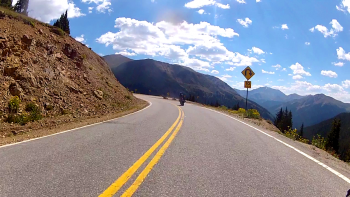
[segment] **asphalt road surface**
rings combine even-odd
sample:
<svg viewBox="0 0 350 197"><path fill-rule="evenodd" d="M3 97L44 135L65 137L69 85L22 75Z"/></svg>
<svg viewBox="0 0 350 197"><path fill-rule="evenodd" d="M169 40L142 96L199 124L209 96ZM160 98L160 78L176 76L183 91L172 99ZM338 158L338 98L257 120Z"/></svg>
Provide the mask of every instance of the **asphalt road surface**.
<svg viewBox="0 0 350 197"><path fill-rule="evenodd" d="M187 103L183 106L178 106L178 102L153 97L138 95L152 103L148 108L134 114L111 121L44 138L4 147L0 147L0 196L4 197L34 196L32 197L49 196L132 196L206 196L210 197L225 196L271 196L345 197L350 185L342 175L334 173L297 151L255 129L222 114L194 105Z"/></svg>

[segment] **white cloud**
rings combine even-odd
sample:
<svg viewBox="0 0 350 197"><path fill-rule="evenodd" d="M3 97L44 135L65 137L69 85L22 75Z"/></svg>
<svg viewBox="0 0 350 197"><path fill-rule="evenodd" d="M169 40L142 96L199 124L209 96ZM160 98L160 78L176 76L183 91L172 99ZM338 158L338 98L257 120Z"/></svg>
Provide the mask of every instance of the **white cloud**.
<svg viewBox="0 0 350 197"><path fill-rule="evenodd" d="M266 53L261 49L256 47L252 47L252 49L249 49L247 50L256 54L260 55Z"/></svg>
<svg viewBox="0 0 350 197"><path fill-rule="evenodd" d="M256 2L261 2L261 0L256 0Z"/></svg>
<svg viewBox="0 0 350 197"><path fill-rule="evenodd" d="M321 73L321 75L327 76L333 78L337 78L338 75L336 75L338 74L330 70L326 71L327 70L322 70Z"/></svg>
<svg viewBox="0 0 350 197"><path fill-rule="evenodd" d="M342 81L342 86L345 88L350 88L350 80L344 80L346 81Z"/></svg>
<svg viewBox="0 0 350 197"><path fill-rule="evenodd" d="M119 54L125 56L135 56L136 54L132 52L129 52L125 50L125 51L118 52L117 54Z"/></svg>
<svg viewBox="0 0 350 197"><path fill-rule="evenodd" d="M252 24L252 20L251 20L248 18L243 19L245 20L241 19L237 19L237 22L241 24L242 26L247 28L248 26Z"/></svg>
<svg viewBox="0 0 350 197"><path fill-rule="evenodd" d="M304 78L300 75L295 75L291 78L298 80Z"/></svg>
<svg viewBox="0 0 350 197"><path fill-rule="evenodd" d="M217 77L223 81L227 81L225 82L229 81L228 78L232 78L232 76L227 74L224 75L220 76L222 77Z"/></svg>
<svg viewBox="0 0 350 197"><path fill-rule="evenodd" d="M75 38L75 40L79 41L77 42L85 43L84 35L82 33L82 35Z"/></svg>
<svg viewBox="0 0 350 197"><path fill-rule="evenodd" d="M327 85L326 83L323 87L326 91L331 92L339 92L344 91L343 87L337 84L333 84L328 83Z"/></svg>
<svg viewBox="0 0 350 197"><path fill-rule="evenodd" d="M227 69L225 70L227 71L235 71L233 70L237 67L231 67Z"/></svg>
<svg viewBox="0 0 350 197"><path fill-rule="evenodd" d="M198 11L199 14L204 14L206 12L202 9L201 9L199 10Z"/></svg>
<svg viewBox="0 0 350 197"><path fill-rule="evenodd" d="M311 74L309 72L305 71L303 66L297 62L297 63L290 66L291 67L289 68L293 70L293 74L296 75L300 75L311 76Z"/></svg>
<svg viewBox="0 0 350 197"><path fill-rule="evenodd" d="M245 0L236 0L237 2L243 4L244 3L245 4L246 3Z"/></svg>
<svg viewBox="0 0 350 197"><path fill-rule="evenodd" d="M255 62L260 62L256 58L243 55L239 53L230 51L220 42L219 37L231 38L235 36L240 36L230 28L222 28L218 26L214 26L206 22L201 22L198 24L187 23L186 21L176 24L163 21L156 23L152 23L123 17L115 19L115 28L119 29L118 33L107 32L95 40L107 46L112 45L114 50L119 51L127 51L131 53L153 56L160 56L177 61L180 64L192 67L197 70L203 70L207 71L212 65L225 62L237 66L250 66Z"/></svg>
<svg viewBox="0 0 350 197"><path fill-rule="evenodd" d="M192 59L186 58L182 64L185 66L192 68L195 70L201 71L210 72L208 68L211 68L210 64L207 62L200 60L196 59Z"/></svg>
<svg viewBox="0 0 350 197"><path fill-rule="evenodd" d="M262 69L262 73L269 74L275 74L275 72L269 72Z"/></svg>
<svg viewBox="0 0 350 197"><path fill-rule="evenodd" d="M287 25L288 24L282 24L281 26L281 30L282 29L284 30L289 29Z"/></svg>
<svg viewBox="0 0 350 197"><path fill-rule="evenodd" d="M68 18L74 18L84 16L86 15L80 11L82 10L76 6L72 0L48 0L44 1L40 0L32 0L30 1L29 2L29 6L28 10L30 10L29 15L31 17L46 23L49 23L50 21L58 19L61 15L63 13L67 10L68 10ZM14 5L17 1L13 1Z"/></svg>
<svg viewBox="0 0 350 197"><path fill-rule="evenodd" d="M343 28L336 19L334 19L329 23L332 24L332 28L333 28L335 32L339 32L343 31Z"/></svg>
<svg viewBox="0 0 350 197"><path fill-rule="evenodd" d="M92 13L92 11L94 7L88 7L89 13Z"/></svg>
<svg viewBox="0 0 350 197"><path fill-rule="evenodd" d="M343 28L336 19L334 19L329 23L333 26L332 27L329 31L327 27L321 25L317 25L309 30L312 32L314 32L315 29L322 33L323 34L325 38L329 36L330 36L334 37L338 35L337 33L343 31Z"/></svg>
<svg viewBox="0 0 350 197"><path fill-rule="evenodd" d="M216 6L223 9L229 9L230 7L230 5L228 4L225 5L220 3L216 3Z"/></svg>
<svg viewBox="0 0 350 197"><path fill-rule="evenodd" d="M277 69L275 70L279 70L281 67L282 66L278 64L271 67L273 67Z"/></svg>
<svg viewBox="0 0 350 197"><path fill-rule="evenodd" d="M211 73L214 74L219 74L219 71L215 70L212 70Z"/></svg>
<svg viewBox="0 0 350 197"><path fill-rule="evenodd" d="M193 8L191 9L197 8L201 8L205 6L208 6L215 5L220 8L225 9L229 9L230 7L230 5L229 4L223 5L225 4L218 3L214 0L193 0L185 4L185 7L188 8Z"/></svg>
<svg viewBox="0 0 350 197"><path fill-rule="evenodd" d="M337 66L341 67L345 64L342 62L336 62L338 63L335 62L331 63L335 66Z"/></svg>
<svg viewBox="0 0 350 197"><path fill-rule="evenodd" d="M305 42L305 45L310 45L310 42Z"/></svg>
<svg viewBox="0 0 350 197"><path fill-rule="evenodd" d="M342 0L341 4L338 6L336 6L336 9L343 12L348 11L349 14L350 12L350 0Z"/></svg>
<svg viewBox="0 0 350 197"><path fill-rule="evenodd" d="M345 60L346 60L350 61L350 53L346 53L344 49L341 47L340 46L337 50L336 48L338 59Z"/></svg>
<svg viewBox="0 0 350 197"><path fill-rule="evenodd" d="M96 10L99 12L105 13L105 11L111 12L112 11L110 7L111 7L111 0L80 0L84 3L89 3L87 4L95 3L97 5Z"/></svg>
<svg viewBox="0 0 350 197"><path fill-rule="evenodd" d="M282 71L287 71L286 68L283 68Z"/></svg>
<svg viewBox="0 0 350 197"><path fill-rule="evenodd" d="M265 59L261 59L259 60L263 63L266 63Z"/></svg>

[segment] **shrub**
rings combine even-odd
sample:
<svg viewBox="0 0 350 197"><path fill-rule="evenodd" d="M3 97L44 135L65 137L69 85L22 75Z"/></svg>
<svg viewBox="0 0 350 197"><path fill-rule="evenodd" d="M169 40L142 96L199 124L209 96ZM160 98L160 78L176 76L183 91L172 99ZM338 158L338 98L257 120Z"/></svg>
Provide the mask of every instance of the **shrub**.
<svg viewBox="0 0 350 197"><path fill-rule="evenodd" d="M24 24L31 25L32 27L36 27L35 26L34 22L26 19L23 19Z"/></svg>
<svg viewBox="0 0 350 197"><path fill-rule="evenodd" d="M238 111L238 113L242 113L242 114L246 113L246 110L242 108L239 108Z"/></svg>
<svg viewBox="0 0 350 197"><path fill-rule="evenodd" d="M312 142L312 146L313 145L323 150L326 150L326 140L323 136L322 138L318 133L317 136L318 137L313 136Z"/></svg>
<svg viewBox="0 0 350 197"><path fill-rule="evenodd" d="M11 98L8 104L8 108L10 113L17 113L19 109L19 105L21 101L20 100L18 96L15 96Z"/></svg>
<svg viewBox="0 0 350 197"><path fill-rule="evenodd" d="M130 95L126 95L125 98L131 100L131 96Z"/></svg>
<svg viewBox="0 0 350 197"><path fill-rule="evenodd" d="M229 109L225 106L223 105L219 107L221 108L219 109L225 110L225 111Z"/></svg>
<svg viewBox="0 0 350 197"><path fill-rule="evenodd" d="M81 57L84 61L87 57L86 54L82 54Z"/></svg>
<svg viewBox="0 0 350 197"><path fill-rule="evenodd" d="M16 123L21 125L25 125L26 124L30 121L30 117L28 115L24 114L19 115L13 114L9 114L6 120L6 122L11 123Z"/></svg>
<svg viewBox="0 0 350 197"><path fill-rule="evenodd" d="M297 129L294 129L294 130L290 128L289 129L289 130L285 132L285 136L289 138L294 140L298 140L299 138L299 136L297 132Z"/></svg>
<svg viewBox="0 0 350 197"><path fill-rule="evenodd" d="M52 32L63 37L65 34L63 30L57 27L53 27L49 30Z"/></svg>
<svg viewBox="0 0 350 197"><path fill-rule="evenodd" d="M255 109L250 109L246 112L248 113L246 114L248 118L260 119L260 113Z"/></svg>
<svg viewBox="0 0 350 197"><path fill-rule="evenodd" d="M26 105L25 110L30 113L28 117L30 122L31 120L32 122L42 119L42 117L41 112L39 108L35 103L31 102L27 104Z"/></svg>

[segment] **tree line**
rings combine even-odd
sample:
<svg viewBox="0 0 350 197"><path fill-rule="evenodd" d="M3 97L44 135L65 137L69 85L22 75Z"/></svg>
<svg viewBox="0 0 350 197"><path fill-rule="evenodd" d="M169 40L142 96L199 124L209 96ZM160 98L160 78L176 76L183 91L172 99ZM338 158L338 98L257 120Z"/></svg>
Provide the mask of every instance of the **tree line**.
<svg viewBox="0 0 350 197"><path fill-rule="evenodd" d="M28 14L29 0L17 0L16 4L13 6L12 7L13 0L0 0L0 6L8 8L18 13L28 16ZM70 29L67 11L66 9L65 13L61 14L61 17L52 25L61 29L65 32L69 34L70 34Z"/></svg>
<svg viewBox="0 0 350 197"><path fill-rule="evenodd" d="M12 6L13 0L0 0L0 5L4 7L6 7L13 10L18 13L28 16L28 10L29 0L18 0L14 6Z"/></svg>

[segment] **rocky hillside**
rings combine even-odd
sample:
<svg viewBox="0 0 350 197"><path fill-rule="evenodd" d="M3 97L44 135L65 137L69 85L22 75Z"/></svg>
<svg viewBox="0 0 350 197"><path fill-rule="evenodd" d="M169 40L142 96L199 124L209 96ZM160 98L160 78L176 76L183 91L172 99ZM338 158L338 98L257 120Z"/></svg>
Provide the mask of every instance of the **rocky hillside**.
<svg viewBox="0 0 350 197"><path fill-rule="evenodd" d="M90 49L62 31L51 26L4 9L0 13L0 119L0 133L11 130L22 129L16 124L6 123L6 119L10 113L8 105L9 101L16 95L20 98L20 107L17 114L25 113L25 106L29 103L33 103L38 106L43 117L41 126L46 126L45 118L51 118L67 116L67 120L63 118L63 122L73 121L75 119L98 116L125 110L130 109L137 105L139 105L141 101L137 99L119 83L104 60Z"/></svg>

